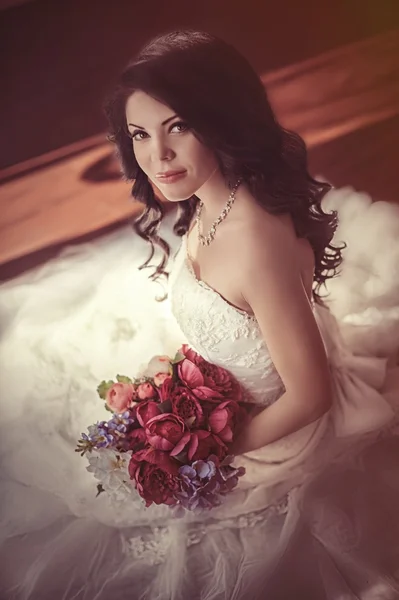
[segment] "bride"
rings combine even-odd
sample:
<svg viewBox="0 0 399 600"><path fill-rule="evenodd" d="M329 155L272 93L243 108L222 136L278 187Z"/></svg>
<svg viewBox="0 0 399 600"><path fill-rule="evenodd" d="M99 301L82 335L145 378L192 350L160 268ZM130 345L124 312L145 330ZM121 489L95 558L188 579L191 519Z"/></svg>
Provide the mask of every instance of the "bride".
<svg viewBox="0 0 399 600"><path fill-rule="evenodd" d="M233 48L204 32L174 32L153 40L125 70L105 110L126 178L134 181L132 194L146 206L135 224L136 237L126 227L83 248L69 250L53 262L2 287L3 337L0 349L2 364L2 597L18 600L226 599L385 600L399 598L399 477L396 464L399 457L399 375L395 360L399 345L399 292L396 281L399 252L399 213L394 207L348 190L336 190L308 175L304 141L278 124L256 73ZM253 416L230 449L247 473L223 504L209 512L173 520L167 506L145 507L136 493L129 502L103 494L95 498L95 482L73 450L80 431L103 415L94 395L97 382L118 372L133 375L154 354L173 353L185 341L207 360L231 371L241 384ZM158 303L152 279L168 279L168 301ZM177 212L166 216L153 188L177 205ZM161 260L150 279L142 269L155 257ZM148 242L153 250L146 260Z"/></svg>

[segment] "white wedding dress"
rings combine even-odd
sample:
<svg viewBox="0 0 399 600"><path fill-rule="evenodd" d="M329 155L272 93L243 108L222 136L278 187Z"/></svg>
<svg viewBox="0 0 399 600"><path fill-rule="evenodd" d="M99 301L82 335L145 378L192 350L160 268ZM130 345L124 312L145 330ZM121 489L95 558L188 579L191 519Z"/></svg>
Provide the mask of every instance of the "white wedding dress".
<svg viewBox="0 0 399 600"><path fill-rule="evenodd" d="M100 380L123 374L134 376L153 354L173 353L185 340L208 360L229 369L245 388L247 400L262 407L278 400L284 389L255 319L228 304L216 291L197 280L187 255L185 237L180 245L171 230L175 215L167 215L161 233L176 250L166 303L154 300L162 290L148 280L148 272L136 270L146 257L148 248L127 226L90 244L72 247L50 263L3 285L0 289L2 334L0 347L1 375L1 599L14 600L201 600L388 600L399 598L399 370L397 364L399 345L399 209L348 189L330 191L324 201L325 210L338 209L341 221L335 240L348 242L342 274L329 283L326 307L313 306L325 342L335 389L335 403L329 414L300 431L262 449L235 458L236 464L245 466L247 472L223 505L207 513L173 519L167 506L146 507L134 491L128 501L117 493L96 495L96 480L86 470L87 462L74 452L76 441L88 425L106 416L95 390Z"/></svg>

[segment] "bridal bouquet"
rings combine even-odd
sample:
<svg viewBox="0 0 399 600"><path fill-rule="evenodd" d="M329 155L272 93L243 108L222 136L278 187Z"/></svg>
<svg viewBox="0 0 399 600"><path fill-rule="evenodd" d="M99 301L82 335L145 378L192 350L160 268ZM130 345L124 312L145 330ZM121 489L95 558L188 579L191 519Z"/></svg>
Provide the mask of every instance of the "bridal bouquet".
<svg viewBox="0 0 399 600"><path fill-rule="evenodd" d="M172 360L167 356L154 356L141 376L135 379L118 375L115 381L103 381L97 389L99 396L106 401L106 408L114 414L109 421L102 421L92 425L79 441L76 451L87 456L89 463L88 469L99 482L98 492L132 492L135 488L148 508L152 503L169 505L182 515L185 510L203 510L218 506L222 500L237 484L245 469L232 467L233 456L229 455L227 444L231 443L238 429L245 422L246 412L241 402L241 388L229 372L206 361L185 344Z"/></svg>

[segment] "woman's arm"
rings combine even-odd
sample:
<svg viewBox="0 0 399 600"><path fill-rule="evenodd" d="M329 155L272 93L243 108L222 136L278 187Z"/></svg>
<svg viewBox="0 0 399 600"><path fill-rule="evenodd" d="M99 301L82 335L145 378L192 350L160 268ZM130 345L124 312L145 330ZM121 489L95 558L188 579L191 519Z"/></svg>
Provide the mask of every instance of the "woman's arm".
<svg viewBox="0 0 399 600"><path fill-rule="evenodd" d="M253 418L230 448L232 453L239 454L260 448L298 430L316 420L329 410L332 402L331 378L324 346L310 303L303 285L297 253L297 240L286 226L278 222L266 231L263 223L247 231L236 257L243 296L255 314L274 364L284 384L286 390L279 400Z"/></svg>
<svg viewBox="0 0 399 600"><path fill-rule="evenodd" d="M234 455L243 454L258 449L282 438L291 433L295 432L318 419L330 409L330 403L326 401L321 402L314 407L306 407L305 402L301 402L296 395L285 392L276 402L254 417L251 421L229 447L229 452Z"/></svg>

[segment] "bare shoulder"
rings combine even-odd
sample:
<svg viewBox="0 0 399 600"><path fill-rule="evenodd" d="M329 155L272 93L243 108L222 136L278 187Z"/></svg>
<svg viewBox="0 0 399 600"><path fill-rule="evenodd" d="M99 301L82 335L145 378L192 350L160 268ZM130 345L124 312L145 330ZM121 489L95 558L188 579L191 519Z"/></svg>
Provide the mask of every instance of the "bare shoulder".
<svg viewBox="0 0 399 600"><path fill-rule="evenodd" d="M255 269L271 267L277 262L280 268L288 261L298 265L298 250L301 243L298 239L291 218L287 215L272 215L260 207L250 213L237 233L236 238L231 240L232 254L237 265L244 273Z"/></svg>

